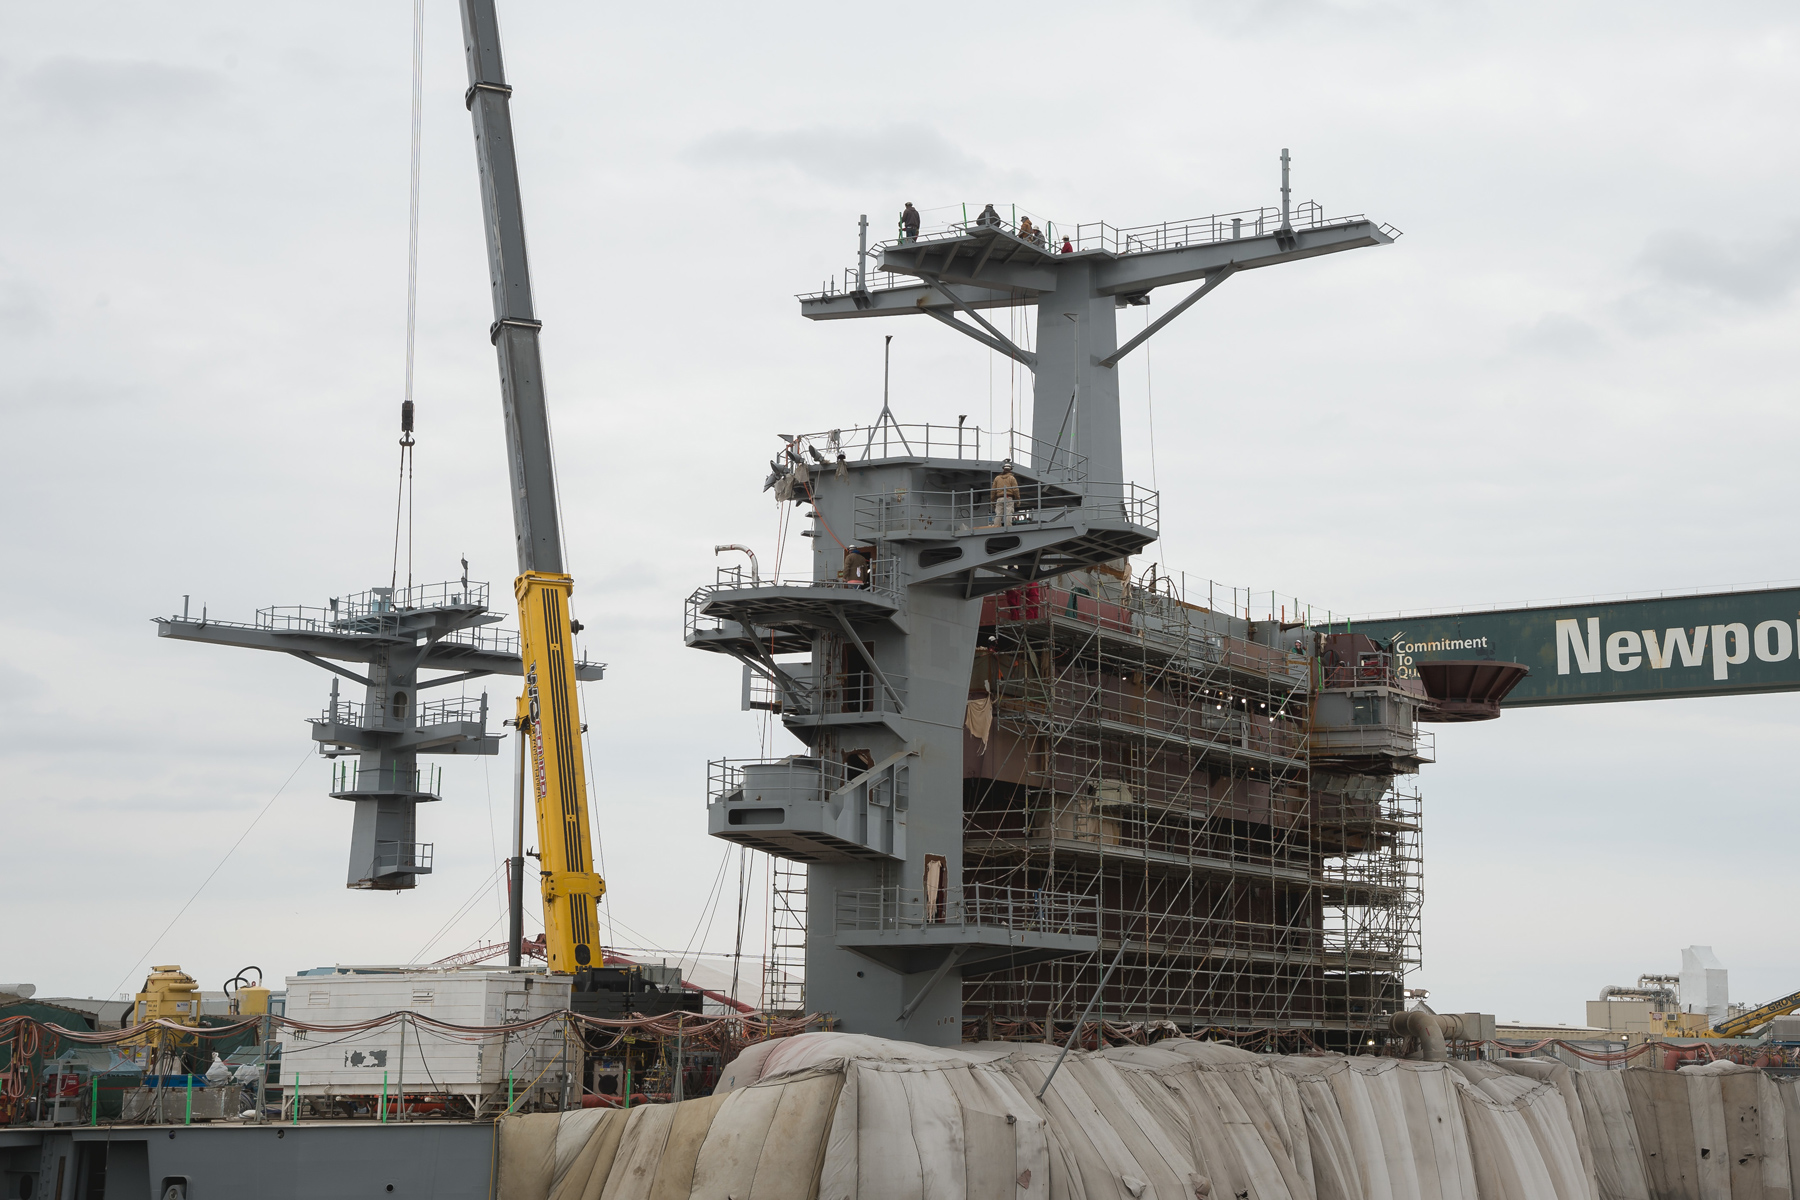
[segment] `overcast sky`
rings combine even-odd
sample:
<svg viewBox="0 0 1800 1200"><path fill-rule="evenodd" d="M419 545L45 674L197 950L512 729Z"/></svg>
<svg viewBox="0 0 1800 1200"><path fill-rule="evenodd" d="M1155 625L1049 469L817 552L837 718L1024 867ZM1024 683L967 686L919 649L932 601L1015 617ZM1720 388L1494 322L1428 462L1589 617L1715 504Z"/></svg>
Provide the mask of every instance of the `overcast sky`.
<svg viewBox="0 0 1800 1200"><path fill-rule="evenodd" d="M894 333L894 404L903 420L1002 425L1021 387L1006 361L924 320L808 324L791 298L852 263L859 212L883 233L900 205L1016 204L1055 220L1137 224L1277 203L1279 150L1292 149L1296 197L1398 226L1398 244L1235 277L1123 367L1127 473L1161 489L1166 568L1356 613L1759 582L1794 577L1797 205L1800 24L1789 4L1348 3L630 6L502 1L502 19L578 613L609 678L585 690L614 939L622 945L732 947L735 876L709 926L703 915L727 848L704 835L705 760L758 752L733 664L681 648L682 597L712 576L714 543L744 541L774 558L777 509L759 489L777 433L867 422L879 409L881 335ZM312 604L387 580L404 341L410 58L409 4L24 3L0 2L0 342L0 563L0 851L6 883L0 977L79 996L134 988L148 963L182 963L211 988L248 962L276 976L327 963L429 960L503 933L492 873L505 841L509 760L455 760L420 823L439 869L411 894L345 891L350 806L331 799L303 721L326 702L328 676L289 658L156 640L149 618L192 605L235 620L271 604ZM1713 944L1741 1000L1800 988L1800 935L1793 913L1795 696L1536 710L1438 731L1439 764L1426 768L1425 985L1438 1008L1575 1024L1600 986L1677 968L1682 945ZM460 554L504 597L514 570L484 252L456 9L428 0L420 268L416 576L453 578ZM748 941L762 943L759 875Z"/></svg>

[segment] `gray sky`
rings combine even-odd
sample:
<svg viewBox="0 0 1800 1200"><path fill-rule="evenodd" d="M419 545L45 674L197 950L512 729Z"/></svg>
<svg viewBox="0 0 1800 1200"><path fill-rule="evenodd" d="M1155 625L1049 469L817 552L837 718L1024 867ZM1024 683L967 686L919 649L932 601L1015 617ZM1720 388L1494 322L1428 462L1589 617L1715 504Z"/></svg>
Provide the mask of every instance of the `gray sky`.
<svg viewBox="0 0 1800 1200"><path fill-rule="evenodd" d="M1792 578L1800 166L1789 126L1800 99L1800 22L1784 4L1331 3L621 6L539 2L501 5L579 616L610 677L586 692L616 942L730 949L733 886L709 928L702 916L726 848L704 837L705 760L758 751L757 721L737 711L737 669L680 647L682 597L711 576L713 543L743 541L774 557L776 508L759 489L776 432L866 422L879 408L881 335L895 333L894 402L903 420L1003 425L1023 383L982 349L926 322L805 323L791 298L851 263L858 212L883 232L899 205L1017 204L1057 220L1135 224L1276 203L1279 148L1293 149L1296 195L1404 229L1398 245L1237 277L1128 361L1122 377L1128 474L1161 487L1166 568L1356 613ZM0 140L11 168L0 196L0 504L4 504L0 798L7 891L0 976L85 995L135 986L146 962L179 962L213 986L247 962L278 975L329 962L430 960L501 931L490 877L506 831L507 760L455 762L421 826L440 868L416 893L372 896L342 889L349 821L302 724L326 700L326 676L290 659L157 641L147 618L192 602L231 619L385 582L404 344L410 37L409 5L30 4L0 2ZM1744 1000L1800 987L1784 851L1795 841L1795 696L1538 710L1438 731L1439 765L1426 768L1426 965L1419 978L1439 1008L1576 1024L1600 986L1678 967L1681 945L1712 943ZM450 578L461 553L504 595L513 567L485 264L455 6L428 0L420 292L417 577ZM161 931L266 804L264 815L173 929ZM761 944L761 877L748 940Z"/></svg>

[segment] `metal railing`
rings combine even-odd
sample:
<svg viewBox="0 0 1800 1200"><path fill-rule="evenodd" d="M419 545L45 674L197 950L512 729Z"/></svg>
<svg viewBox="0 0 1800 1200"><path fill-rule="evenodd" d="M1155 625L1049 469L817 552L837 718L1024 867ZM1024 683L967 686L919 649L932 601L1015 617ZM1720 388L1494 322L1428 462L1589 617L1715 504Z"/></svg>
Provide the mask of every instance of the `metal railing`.
<svg viewBox="0 0 1800 1200"><path fill-rule="evenodd" d="M1033 483L1021 483L1017 499L1009 506L989 488L931 492L907 489L856 497L856 539L943 533L1002 533L1007 529L1067 524L1079 520L1121 520L1155 530L1159 519L1159 493L1132 483L1100 486L1120 489L1116 495L1075 496L1061 489Z"/></svg>
<svg viewBox="0 0 1800 1200"><path fill-rule="evenodd" d="M892 887L838 890L835 903L835 928L840 931L902 930L941 926L984 927L1012 930L1094 936L1098 934L1098 904L1094 897L1039 889L971 884L937 890L928 897L925 889Z"/></svg>
<svg viewBox="0 0 1800 1200"><path fill-rule="evenodd" d="M408 843L396 842L376 842L377 851L373 862L376 874L397 872L404 873L428 873L432 871L434 848L434 843Z"/></svg>
<svg viewBox="0 0 1800 1200"><path fill-rule="evenodd" d="M435 797L440 794L442 769L438 766L417 767L409 771L392 766L364 770L358 760L337 760L333 762L331 793L335 794L356 792L374 794L394 792L410 792Z"/></svg>
<svg viewBox="0 0 1800 1200"><path fill-rule="evenodd" d="M812 798L822 802L851 779L850 768L841 763L802 755L793 755L777 759L717 759L708 762L707 792L709 804L723 799L744 787L744 771L746 767L788 767L790 783L804 788L810 782L814 793Z"/></svg>
<svg viewBox="0 0 1800 1200"><path fill-rule="evenodd" d="M448 724L475 723L485 726L487 714L487 698L485 693L479 697L463 697L429 701L407 707L412 709L410 727L420 729ZM361 729L382 728L391 720L394 728L406 727L407 715L393 716L391 707L373 706L361 702L339 701L334 706L324 709L319 717L309 719L311 723L319 725L346 725Z"/></svg>
<svg viewBox="0 0 1800 1200"><path fill-rule="evenodd" d="M877 554L868 567L867 581L840 578L782 577L753 578L748 570L740 566L722 566L717 569L715 584L698 587L685 601L684 634L690 637L699 632L721 632L731 620L703 612L712 601L730 593L750 589L791 588L850 593L867 591L895 599L902 595L899 555Z"/></svg>
<svg viewBox="0 0 1800 1200"><path fill-rule="evenodd" d="M979 206L953 206L935 211L947 213L946 218L924 225L916 238L897 237L877 243L870 251L870 263L879 263L882 251L961 238L978 229L990 227L1051 253L1061 252L1066 241L1070 252L1100 251L1121 255L1177 249L1273 234L1283 229L1280 207L1269 206L1129 227L1115 227L1104 221L1063 224L1008 206L1002 207L999 222L982 222L970 212L980 213ZM1308 199L1293 206L1287 228L1298 231L1338 226L1368 220L1364 214L1327 215L1324 205ZM855 266L844 269L841 280L827 279L819 291L799 294L802 301L855 294L858 280ZM919 280L910 274L870 270L864 282L870 291L915 286ZM1389 237L1400 237L1400 230L1384 224L1381 231ZM1023 233L1023 218L1032 219L1032 233Z"/></svg>
<svg viewBox="0 0 1800 1200"><path fill-rule="evenodd" d="M820 691L818 712L825 715L864 714L897 714L902 713L908 692L908 677L889 671L885 676L899 698L897 702L866 667L836 674Z"/></svg>
<svg viewBox="0 0 1800 1200"><path fill-rule="evenodd" d="M257 610L256 627L281 630L379 632L397 627L396 618L401 614L418 610L452 607L487 608L488 584L471 581L465 584L461 580L417 585L410 588L375 588L333 600L326 606L274 606Z"/></svg>
<svg viewBox="0 0 1800 1200"><path fill-rule="evenodd" d="M1308 743L1312 755L1317 758L1328 758L1361 753L1381 755L1398 755L1428 763L1435 763L1435 733L1418 729L1412 724L1383 723L1379 724L1339 726L1316 726L1312 729Z"/></svg>
<svg viewBox="0 0 1800 1200"><path fill-rule="evenodd" d="M813 472L830 471L839 453L852 462L893 457L952 458L990 463L1012 460L1021 467L1063 482L1078 482L1086 478L1087 458L1018 430L986 431L974 425L907 424L885 421L877 425L849 427L798 435L790 445L795 456L803 456ZM1054 460L1054 467L1040 472L1030 464ZM822 466L812 454L814 450L825 460Z"/></svg>

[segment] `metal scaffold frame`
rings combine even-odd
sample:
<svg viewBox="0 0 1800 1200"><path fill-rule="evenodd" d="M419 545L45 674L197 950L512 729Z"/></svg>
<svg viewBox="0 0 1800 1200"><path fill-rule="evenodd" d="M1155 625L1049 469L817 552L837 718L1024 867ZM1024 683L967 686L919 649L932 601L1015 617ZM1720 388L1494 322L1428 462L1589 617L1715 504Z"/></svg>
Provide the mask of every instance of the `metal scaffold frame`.
<svg viewBox="0 0 1800 1200"><path fill-rule="evenodd" d="M807 922L806 890L808 877L805 864L771 854L769 858L770 902L769 934L765 958L761 1010L774 1013L804 1012Z"/></svg>
<svg viewBox="0 0 1800 1200"><path fill-rule="evenodd" d="M1404 973L1418 962L1419 815L1417 790L1394 787L1390 775L1355 775L1360 801L1314 789L1312 698L1327 680L1304 651L1311 631L1277 622L1279 647L1247 636L1244 622L1183 602L1168 585L1099 569L997 597L984 624L972 696L992 696L993 730L985 748L974 742L965 796L965 880L971 883L1048 888L1099 900L1101 946L1094 955L997 971L965 982L966 1016L990 1031L1072 1021L1092 996L1122 941L1126 952L1100 1000L1105 1020L1173 1022L1179 1026L1336 1031L1335 1042L1374 1024L1397 1004ZM1352 776L1333 758L1332 786Z"/></svg>

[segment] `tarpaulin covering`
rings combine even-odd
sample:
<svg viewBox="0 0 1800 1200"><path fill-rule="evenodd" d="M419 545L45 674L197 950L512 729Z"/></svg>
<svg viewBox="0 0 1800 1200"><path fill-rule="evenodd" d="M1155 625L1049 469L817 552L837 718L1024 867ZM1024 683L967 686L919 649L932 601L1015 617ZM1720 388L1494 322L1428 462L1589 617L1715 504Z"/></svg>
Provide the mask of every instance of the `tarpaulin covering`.
<svg viewBox="0 0 1800 1200"><path fill-rule="evenodd" d="M1226 1044L1177 1039L1068 1055L1041 1101L1036 1096L1060 1051L1040 1044L986 1043L948 1049L829 1032L763 1042L726 1067L715 1096L679 1104L502 1118L497 1195L506 1200L1295 1200L1795 1200L1787 1144L1793 1090L1752 1069L1724 1063L1683 1069L1577 1072L1549 1059L1432 1063L1374 1056L1260 1056Z"/></svg>

